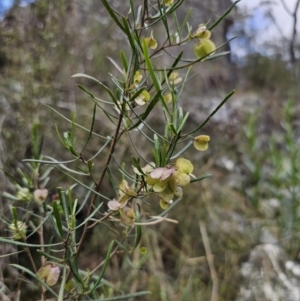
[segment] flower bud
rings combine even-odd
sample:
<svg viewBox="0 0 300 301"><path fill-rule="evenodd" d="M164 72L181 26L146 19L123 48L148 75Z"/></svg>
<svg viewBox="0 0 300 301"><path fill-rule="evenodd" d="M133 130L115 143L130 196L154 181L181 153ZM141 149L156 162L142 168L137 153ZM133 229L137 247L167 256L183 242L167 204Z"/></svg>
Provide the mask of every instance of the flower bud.
<svg viewBox="0 0 300 301"><path fill-rule="evenodd" d="M32 196L28 188L20 188L17 193L17 198L21 201L30 201L32 197Z"/></svg>
<svg viewBox="0 0 300 301"><path fill-rule="evenodd" d="M134 82L135 84L139 84L141 81L143 77L143 75L138 71L136 71L134 77Z"/></svg>
<svg viewBox="0 0 300 301"><path fill-rule="evenodd" d="M166 6L172 6L174 2L174 0L164 0L165 7Z"/></svg>
<svg viewBox="0 0 300 301"><path fill-rule="evenodd" d="M120 209L121 219L121 220L125 225L130 226L132 226L134 224L136 216L133 210L134 209L132 209L128 207L124 207L121 211Z"/></svg>
<svg viewBox="0 0 300 301"><path fill-rule="evenodd" d="M165 102L168 104L172 102L172 94L170 93L163 95Z"/></svg>
<svg viewBox="0 0 300 301"><path fill-rule="evenodd" d="M141 92L135 100L135 101L137 104L142 106L143 105L147 103L150 99L151 98L149 92L145 90Z"/></svg>
<svg viewBox="0 0 300 301"><path fill-rule="evenodd" d="M13 234L13 238L14 240L18 240L25 239L26 237L26 235L27 227L25 223L21 221L17 221L15 222L14 222L9 225L9 229L11 230Z"/></svg>
<svg viewBox="0 0 300 301"><path fill-rule="evenodd" d="M182 77L180 77L178 72L172 72L169 77L169 80L170 84L176 85L181 83L182 81Z"/></svg>
<svg viewBox="0 0 300 301"><path fill-rule="evenodd" d="M154 39L153 35L153 31L151 31L150 37L146 38L145 39L146 44L148 48L155 49L156 49L158 45L156 40Z"/></svg>

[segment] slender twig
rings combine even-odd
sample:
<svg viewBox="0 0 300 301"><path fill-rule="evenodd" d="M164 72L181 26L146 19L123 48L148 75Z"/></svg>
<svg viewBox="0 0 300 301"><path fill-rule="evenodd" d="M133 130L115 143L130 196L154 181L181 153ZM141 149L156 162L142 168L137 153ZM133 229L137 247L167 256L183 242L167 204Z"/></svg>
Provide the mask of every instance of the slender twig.
<svg viewBox="0 0 300 301"><path fill-rule="evenodd" d="M123 113L121 112L119 116L118 122L116 128L114 137L111 143L108 156L101 175L97 184L94 191L99 192L100 188L105 176L106 172L106 170L110 162L115 149L116 144L119 138L120 138L119 134L123 117ZM82 248L85 237L89 228L89 222L87 222L84 226L83 232L80 239L77 250L77 256L78 256ZM97 194L94 194L90 203L90 205L88 211L87 216L90 216L91 213L95 202L97 198Z"/></svg>
<svg viewBox="0 0 300 301"><path fill-rule="evenodd" d="M212 290L211 301L216 301L218 300L219 282L216 270L214 264L213 256L212 254L208 236L206 229L205 223L199 221L200 230L203 242L209 268L213 284Z"/></svg>
<svg viewBox="0 0 300 301"><path fill-rule="evenodd" d="M299 8L300 0L298 0L296 3L292 16L293 18L293 26L292 33L289 50L290 50L290 57L291 63L294 69L296 61L295 50L295 44L297 32L297 21L298 21L297 17L297 13Z"/></svg>
<svg viewBox="0 0 300 301"><path fill-rule="evenodd" d="M44 228L43 224L40 228L40 230L38 232L41 248L42 252L44 252ZM42 301L46 301L46 297L45 295L46 289L42 284L41 291L42 289L41 295L41 299ZM38 224L42 224L43 222L44 215L44 211L42 206L40 206L40 214L41 212L40 223ZM42 267L45 262L45 257L43 254L41 257L41 265Z"/></svg>

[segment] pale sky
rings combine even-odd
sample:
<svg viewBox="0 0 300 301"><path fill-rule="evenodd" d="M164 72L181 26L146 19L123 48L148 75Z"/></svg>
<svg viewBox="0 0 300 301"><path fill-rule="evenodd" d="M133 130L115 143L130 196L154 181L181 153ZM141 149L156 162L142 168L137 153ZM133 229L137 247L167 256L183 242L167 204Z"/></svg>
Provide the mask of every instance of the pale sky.
<svg viewBox="0 0 300 301"><path fill-rule="evenodd" d="M283 6L282 1L286 4L287 9L292 13L294 10L297 0L243 0L237 4L240 12L244 12L248 17L245 23L244 28L247 36L252 36L251 49L249 49L249 43L246 48L242 37L233 43L232 46L233 53L236 58L243 58L247 53L249 51L259 52L265 55L273 55L273 49L265 46L266 41L268 43L276 44L285 51L284 49L287 47L288 43L282 43L282 38L284 37L290 41L292 34L293 19ZM297 29L298 32L297 36L299 42L300 26L300 6L297 14L298 18ZM275 22L273 22L270 13L274 18ZM241 26L241 24L237 24L237 26Z"/></svg>
<svg viewBox="0 0 300 301"><path fill-rule="evenodd" d="M252 14L255 19L255 14L258 10L262 15L270 11L274 17L279 28L280 29L276 28L274 24L270 24L269 27L264 29L263 35L265 39L275 38L280 34L280 30L285 36L289 37L291 36L292 28L293 21L291 16L287 12L282 4L283 1L291 13L294 10L297 0L274 0L270 1L262 0L243 0L238 3L238 7L242 10L248 10L250 14ZM297 28L300 33L300 8L299 6L297 17L298 15L298 24Z"/></svg>

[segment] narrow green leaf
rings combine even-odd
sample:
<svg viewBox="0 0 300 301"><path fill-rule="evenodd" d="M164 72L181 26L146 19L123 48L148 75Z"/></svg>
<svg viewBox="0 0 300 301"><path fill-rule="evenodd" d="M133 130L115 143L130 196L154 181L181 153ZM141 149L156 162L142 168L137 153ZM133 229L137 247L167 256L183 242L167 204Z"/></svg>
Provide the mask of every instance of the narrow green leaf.
<svg viewBox="0 0 300 301"><path fill-rule="evenodd" d="M133 248L132 252L133 251L134 251L139 244L142 236L142 229L141 225L136 225L135 228L136 229L135 236L135 240ZM141 223L141 216L139 210L136 210L135 215L136 213L136 221L137 223Z"/></svg>
<svg viewBox="0 0 300 301"><path fill-rule="evenodd" d="M137 49L135 48L137 48L131 32L128 24L128 19L127 19L123 17L122 19L124 26L124 31L127 36L128 39L131 47L131 52L132 50L134 54L137 53Z"/></svg>
<svg viewBox="0 0 300 301"><path fill-rule="evenodd" d="M52 205L54 216L56 223L59 234L62 239L63 237L63 232L61 218L59 211L59 209L58 205L56 201L53 201Z"/></svg>
<svg viewBox="0 0 300 301"><path fill-rule="evenodd" d="M226 10L224 14L215 22L207 29L210 30L211 30L217 26L231 11L236 5L237 3L241 1L242 0L238 0L236 1L230 6L228 10Z"/></svg>
<svg viewBox="0 0 300 301"><path fill-rule="evenodd" d="M125 32L125 30L123 26L117 17L113 9L112 9L110 4L105 0L101 0L103 4L114 21L119 28L124 32Z"/></svg>
<svg viewBox="0 0 300 301"><path fill-rule="evenodd" d="M161 87L159 82L154 72L152 64L150 60L149 55L148 48L146 43L144 39L142 43L142 44L145 61L146 65L151 77L153 83L157 92L161 91Z"/></svg>
<svg viewBox="0 0 300 301"><path fill-rule="evenodd" d="M38 124L34 124L32 130L32 142L33 158L35 159L39 159L39 151L38 134Z"/></svg>
<svg viewBox="0 0 300 301"><path fill-rule="evenodd" d="M38 253L41 255L45 256L46 258L51 260L57 262L61 261L61 258L54 256L44 251L38 249L37 252Z"/></svg>
<svg viewBox="0 0 300 301"><path fill-rule="evenodd" d="M117 104L117 100L114 95L108 87L101 82L95 78L91 76L81 73L77 73L77 74L72 75L72 77L81 77L90 79L96 81L101 87L105 89L105 90L110 96L112 100L115 104ZM105 0L100 0L103 1Z"/></svg>
<svg viewBox="0 0 300 301"><path fill-rule="evenodd" d="M130 11L132 15L133 23L135 19L135 13L134 4L133 0L130 0ZM135 27L134 25L133 27Z"/></svg>
<svg viewBox="0 0 300 301"><path fill-rule="evenodd" d="M58 115L64 119L69 122L73 122L71 120L67 118L62 114L58 112L58 111L54 109L50 106L46 104L44 105L46 106ZM76 126L84 130L89 132L90 130L84 127L77 123L74 123ZM97 133L93 132L93 135L98 136L98 137L106 139L107 137L100 135ZM56 128L57 130L57 125Z"/></svg>
<svg viewBox="0 0 300 301"><path fill-rule="evenodd" d="M81 285L83 288L83 281L81 276L79 272L78 266L78 262L76 254L73 250L69 248L67 252L68 254L68 262L71 270L74 276L78 281Z"/></svg>
<svg viewBox="0 0 300 301"><path fill-rule="evenodd" d="M114 66L121 74L123 74L123 70L122 69L117 63L114 59L108 56L107 58Z"/></svg>
<svg viewBox="0 0 300 301"><path fill-rule="evenodd" d="M184 28L187 22L192 11L192 8L189 8L187 12L180 28L179 30L181 33Z"/></svg>
<svg viewBox="0 0 300 301"><path fill-rule="evenodd" d="M159 159L158 163L160 164L156 165L160 167L161 165L161 146L157 135L155 133L154 135L154 148L155 152L157 155Z"/></svg>
<svg viewBox="0 0 300 301"><path fill-rule="evenodd" d="M185 136L188 136L194 133L204 127L208 122L218 111L227 101L235 92L235 90L231 91L217 107L206 119L201 125L192 131L188 134Z"/></svg>
<svg viewBox="0 0 300 301"><path fill-rule="evenodd" d="M177 145L177 143L180 138L181 132L179 131L177 135L173 138L171 145L168 151L167 156L166 162L169 162L171 157L172 157L174 151Z"/></svg>
<svg viewBox="0 0 300 301"><path fill-rule="evenodd" d="M153 154L156 166L159 167L160 165L160 159L159 154L156 153L155 149L152 149L152 154Z"/></svg>
<svg viewBox="0 0 300 301"><path fill-rule="evenodd" d="M11 194L6 192L3 192L2 194L2 198L3 197L16 201L19 201L19 198L14 195Z"/></svg>
<svg viewBox="0 0 300 301"><path fill-rule="evenodd" d="M109 180L110 183L116 195L118 195L118 189L113 177L113 175L108 165L106 169L106 170Z"/></svg>
<svg viewBox="0 0 300 301"><path fill-rule="evenodd" d="M38 151L38 156L40 159L42 152L44 139L44 135L43 134L40 140Z"/></svg>
<svg viewBox="0 0 300 301"><path fill-rule="evenodd" d="M157 1L159 10L162 17L161 19L166 31L168 40L171 45L170 33L169 30L168 22L166 17L167 13L162 12L167 10L167 8L164 4L164 2L162 3L159 1Z"/></svg>
<svg viewBox="0 0 300 301"><path fill-rule="evenodd" d="M106 103L104 104L114 105L114 103L112 102L101 99L94 96L94 94L89 91L84 87L79 84L77 84L78 89L79 88L84 92L90 96L93 100L95 104L100 107L99 102ZM75 123L76 126L79 126L77 125L79 124Z"/></svg>
<svg viewBox="0 0 300 301"><path fill-rule="evenodd" d="M18 217L16 207L12 206L11 209L12 214L13 218L13 222L15 223L16 228L18 228L17 225Z"/></svg>
<svg viewBox="0 0 300 301"><path fill-rule="evenodd" d="M17 183L21 186L23 185L22 181L18 179L6 170L2 168L0 168L0 170L2 170L5 174L7 176L12 179L15 183Z"/></svg>
<svg viewBox="0 0 300 301"><path fill-rule="evenodd" d="M120 54L121 60L124 68L127 73L128 70L128 65L126 57L123 51L121 49Z"/></svg>
<svg viewBox="0 0 300 301"><path fill-rule="evenodd" d="M107 252L104 264L97 280L90 292L92 292L97 288L100 283L103 276L107 267L108 263L110 259L110 254L111 256L112 249L114 245L114 239L110 244Z"/></svg>
<svg viewBox="0 0 300 301"><path fill-rule="evenodd" d="M179 126L177 130L178 132L181 131L189 115L189 112L187 112L183 118L184 119L180 120L180 122Z"/></svg>
<svg viewBox="0 0 300 301"><path fill-rule="evenodd" d="M58 298L58 301L63 301L64 299L64 292L65 286L67 279L67 265L64 265L62 278L61 282L60 287Z"/></svg>
<svg viewBox="0 0 300 301"><path fill-rule="evenodd" d="M45 158L48 158L52 160L52 161L41 160L29 159L25 159L21 161L26 162L33 162L47 164L51 165L49 164L55 165L55 164L59 165L66 164L74 162L78 160L78 158L72 159L73 160L61 161L55 161L57 160L53 158L48 156L45 156ZM50 168L53 169L53 167ZM47 177L47 176L48 175L44 176ZM42 179L45 177L41 178Z"/></svg>
<svg viewBox="0 0 300 301"><path fill-rule="evenodd" d="M75 127L75 112L72 112L71 115L71 126L70 139L73 146L74 143Z"/></svg>
<svg viewBox="0 0 300 301"><path fill-rule="evenodd" d="M61 188L57 188L58 193L60 201L60 205L61 205L64 212L65 218L68 225L69 219L69 213L67 201L66 194L64 190L63 192Z"/></svg>
<svg viewBox="0 0 300 301"><path fill-rule="evenodd" d="M77 225L75 229L77 229L81 227L89 221L94 217L94 215L98 213L103 204L103 202L99 204L94 210L81 224Z"/></svg>
<svg viewBox="0 0 300 301"><path fill-rule="evenodd" d="M191 179L190 183L201 181L201 180L212 177L212 174L208 174L204 175L198 178L192 179Z"/></svg>
<svg viewBox="0 0 300 301"><path fill-rule="evenodd" d="M142 291L140 292L133 293L131 294L118 296L104 299L100 298L102 299L94 300L95 301L113 301L124 300L133 298L142 296L152 294L150 291Z"/></svg>
<svg viewBox="0 0 300 301"><path fill-rule="evenodd" d="M16 245L27 247L34 247L38 248L45 247L49 247L62 245L62 242L58 243L50 244L43 244L45 245L39 244L34 244L24 243L22 242L9 239L6 239L2 237L0 237L0 242Z"/></svg>
<svg viewBox="0 0 300 301"><path fill-rule="evenodd" d="M59 139L64 146L64 147L68 148L68 146L65 142L65 141L61 136L59 132L57 124L55 124L55 126L56 132L59 138Z"/></svg>
<svg viewBox="0 0 300 301"><path fill-rule="evenodd" d="M84 146L81 151L81 153L82 153L88 144L92 135L93 130L94 126L96 111L97 105L95 104L94 106L92 120L91 126L88 138Z"/></svg>
<svg viewBox="0 0 300 301"><path fill-rule="evenodd" d="M193 141L189 141L180 151L170 158L170 160L173 160L177 158L183 154L193 143Z"/></svg>
<svg viewBox="0 0 300 301"><path fill-rule="evenodd" d="M175 136L177 133L177 131L172 123L170 124L168 124L167 127L167 129L168 127Z"/></svg>
<svg viewBox="0 0 300 301"><path fill-rule="evenodd" d="M110 201L110 199L104 195L100 193L88 186L84 184L84 183L72 176L68 173L61 169L58 169L67 176L74 180L75 181L79 184L95 194L96 194L101 197L109 201Z"/></svg>

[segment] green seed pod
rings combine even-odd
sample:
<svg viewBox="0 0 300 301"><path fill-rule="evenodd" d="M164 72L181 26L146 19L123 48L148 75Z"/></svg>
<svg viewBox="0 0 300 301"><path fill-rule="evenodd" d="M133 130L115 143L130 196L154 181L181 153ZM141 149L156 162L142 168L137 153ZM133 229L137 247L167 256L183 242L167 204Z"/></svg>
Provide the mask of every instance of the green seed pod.
<svg viewBox="0 0 300 301"><path fill-rule="evenodd" d="M197 58L201 58L207 55L208 54L213 55L216 48L215 44L210 40L208 39L206 40L204 40L199 43L194 45L194 53Z"/></svg>

